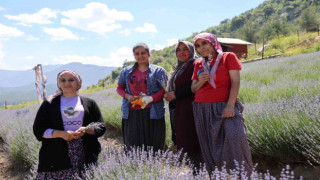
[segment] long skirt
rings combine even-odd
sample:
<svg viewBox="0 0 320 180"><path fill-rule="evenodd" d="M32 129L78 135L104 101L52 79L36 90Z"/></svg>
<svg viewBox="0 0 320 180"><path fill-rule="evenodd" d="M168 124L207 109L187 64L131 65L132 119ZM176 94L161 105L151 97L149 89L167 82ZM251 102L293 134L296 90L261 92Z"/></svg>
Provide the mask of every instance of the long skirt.
<svg viewBox="0 0 320 180"><path fill-rule="evenodd" d="M135 110L130 110L128 119L122 119L122 129L124 144L127 150L131 148L140 147L144 147L144 151L152 147L154 151L161 150L164 148L166 129L164 116L162 119L150 119L150 108L145 109Z"/></svg>
<svg viewBox="0 0 320 180"><path fill-rule="evenodd" d="M243 164L246 171L250 174L252 170L253 166L251 152L248 143L246 135L246 128L244 123L244 119L242 113L243 109L242 105L238 100L235 105L235 116L231 118L222 118L222 111L226 106L227 102L207 103L203 103L193 102L193 106L196 128L198 136L202 154L208 172L210 173L214 171L215 167L221 167L225 164L226 169L237 169L236 161L239 165Z"/></svg>
<svg viewBox="0 0 320 180"><path fill-rule="evenodd" d="M82 139L75 139L67 142L68 146L68 151L69 149L68 156L69 156L72 167L69 169L62 170L53 172L39 172L36 177L36 180L71 180L76 179L75 176L80 176L81 178L81 173L83 172L85 163L85 159L83 147Z"/></svg>

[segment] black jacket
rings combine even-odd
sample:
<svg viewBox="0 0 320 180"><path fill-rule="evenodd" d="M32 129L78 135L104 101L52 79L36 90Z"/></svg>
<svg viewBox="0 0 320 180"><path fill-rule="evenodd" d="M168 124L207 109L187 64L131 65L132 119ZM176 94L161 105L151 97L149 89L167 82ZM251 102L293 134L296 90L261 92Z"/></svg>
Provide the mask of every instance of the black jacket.
<svg viewBox="0 0 320 180"><path fill-rule="evenodd" d="M42 137L45 131L49 128L59 130L64 130L62 117L60 109L60 102L61 96L58 96L49 103L48 101L44 101L41 105L37 113L33 126L33 130L34 134L39 141L42 141L42 145L39 154L39 159L38 172L52 172L61 170L71 168L70 160L68 154L68 148L67 143L64 139L60 138L56 138L48 139ZM83 143L83 147L85 155L85 163L88 164L97 162L98 154L100 153L101 149L100 143L98 142L98 138L104 134L106 129L104 123L100 110L95 101L91 99L84 97L80 97L84 109L83 126L86 126L92 122L101 122L102 126L102 130L95 129L95 134L93 135L86 134L82 137Z"/></svg>

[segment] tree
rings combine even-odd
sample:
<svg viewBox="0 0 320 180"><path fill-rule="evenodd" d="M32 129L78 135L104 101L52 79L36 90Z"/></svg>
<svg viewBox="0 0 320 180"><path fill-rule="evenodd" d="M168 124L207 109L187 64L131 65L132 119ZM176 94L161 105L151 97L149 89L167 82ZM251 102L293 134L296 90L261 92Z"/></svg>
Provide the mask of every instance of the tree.
<svg viewBox="0 0 320 180"><path fill-rule="evenodd" d="M257 41L256 37L257 39L257 33L259 30L259 25L255 22L253 20L249 20L247 24L242 29L241 27L240 34L243 38L244 39L249 42L255 42Z"/></svg>
<svg viewBox="0 0 320 180"><path fill-rule="evenodd" d="M269 5L264 6L262 10L264 14L265 19L266 19L274 13L274 10L271 4L267 4Z"/></svg>
<svg viewBox="0 0 320 180"><path fill-rule="evenodd" d="M315 7L310 7L304 10L303 10L301 15L297 22L301 29L303 29L307 31L308 32L317 31L318 29L319 23L320 25L319 18L320 16Z"/></svg>

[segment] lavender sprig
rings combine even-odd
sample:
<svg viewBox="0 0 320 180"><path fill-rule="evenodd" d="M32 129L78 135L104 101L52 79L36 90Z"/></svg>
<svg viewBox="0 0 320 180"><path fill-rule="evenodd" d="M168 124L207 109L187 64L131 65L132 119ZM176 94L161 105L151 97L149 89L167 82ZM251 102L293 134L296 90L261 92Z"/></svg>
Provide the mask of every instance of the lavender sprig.
<svg viewBox="0 0 320 180"><path fill-rule="evenodd" d="M166 92L168 92L167 87L166 81L164 80L157 79L157 80L165 91Z"/></svg>
<svg viewBox="0 0 320 180"><path fill-rule="evenodd" d="M85 127L81 127L77 132L84 132L89 129L91 129L102 130L101 123L97 122L93 122L91 123Z"/></svg>

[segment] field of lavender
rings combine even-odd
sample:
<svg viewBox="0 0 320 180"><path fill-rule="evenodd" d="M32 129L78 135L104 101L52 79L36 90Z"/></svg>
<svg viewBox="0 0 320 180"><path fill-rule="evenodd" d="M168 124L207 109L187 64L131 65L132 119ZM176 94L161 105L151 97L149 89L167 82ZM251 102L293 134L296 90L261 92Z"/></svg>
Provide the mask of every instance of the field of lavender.
<svg viewBox="0 0 320 180"><path fill-rule="evenodd" d="M244 104L249 143L253 153L275 158L285 163L304 162L316 165L320 164L320 126L319 122L320 112L320 53L310 53L291 57L271 59L243 64L243 69L241 73L241 87L239 98ZM103 148L100 159L101 163L86 174L87 179L209 179L206 173L202 168L198 176L193 176L186 159L179 161L180 155L168 150L164 152L159 152L156 156L152 156L145 152L138 150L129 154L125 154L120 150L113 147ZM40 144L36 140L32 133L32 124L39 105L35 104L21 109L11 110L0 110L0 136L4 141L5 149L15 161L22 162L31 169L29 179L34 177L34 168L37 162ZM115 89L107 89L94 93L82 94L96 100L102 112L106 124L121 131L121 98L116 94ZM243 173L240 166L235 172L216 171L213 177L220 179L235 179ZM272 179L270 174L261 174L255 171L252 175L252 179ZM284 169L281 176L285 179L290 179L294 177L289 169ZM169 123L167 120L167 143L169 146L171 134ZM168 121L168 113L165 117Z"/></svg>

